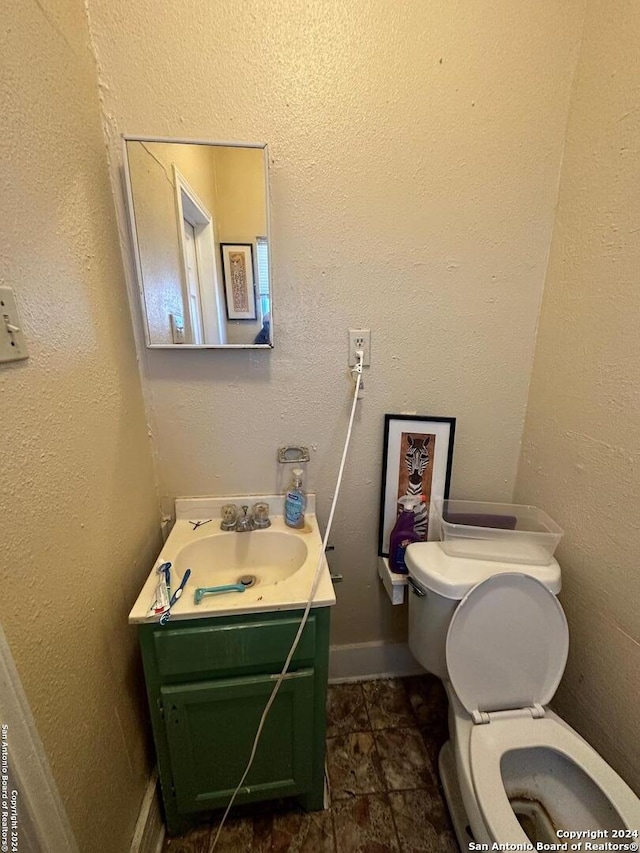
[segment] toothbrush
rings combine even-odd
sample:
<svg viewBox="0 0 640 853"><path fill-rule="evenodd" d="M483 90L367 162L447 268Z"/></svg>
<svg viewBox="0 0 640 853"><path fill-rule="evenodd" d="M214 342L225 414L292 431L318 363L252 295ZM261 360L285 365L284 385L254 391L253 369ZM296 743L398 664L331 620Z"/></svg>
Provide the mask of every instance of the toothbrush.
<svg viewBox="0 0 640 853"><path fill-rule="evenodd" d="M168 607L162 614L159 621L161 626L162 625L166 624L170 618L171 614L171 609L175 603L179 600L182 595L185 586L191 574L191 569L187 568L184 574L181 582L178 588L177 588L169 601Z"/></svg>
<svg viewBox="0 0 640 853"><path fill-rule="evenodd" d="M187 568L184 574L180 584L170 599L169 607L172 607L176 602L182 595L185 586L191 574L191 569Z"/></svg>

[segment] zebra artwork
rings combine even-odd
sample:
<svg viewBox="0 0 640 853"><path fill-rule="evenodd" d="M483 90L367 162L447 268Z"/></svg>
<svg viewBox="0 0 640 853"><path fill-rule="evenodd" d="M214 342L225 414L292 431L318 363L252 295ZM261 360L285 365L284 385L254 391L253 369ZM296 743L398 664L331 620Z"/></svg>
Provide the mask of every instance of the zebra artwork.
<svg viewBox="0 0 640 853"><path fill-rule="evenodd" d="M407 434L408 449L403 459L408 470L408 480L406 496L425 496L426 500L421 503L420 508L416 511L414 529L423 541L427 540L429 505L425 490L424 475L431 458L429 450L429 444L432 436L414 436Z"/></svg>

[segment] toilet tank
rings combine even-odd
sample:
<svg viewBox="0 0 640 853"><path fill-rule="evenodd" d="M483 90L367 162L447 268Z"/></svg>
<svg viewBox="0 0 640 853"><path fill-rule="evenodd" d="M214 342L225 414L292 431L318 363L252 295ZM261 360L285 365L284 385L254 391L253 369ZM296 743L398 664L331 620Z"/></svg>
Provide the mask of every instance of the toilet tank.
<svg viewBox="0 0 640 853"><path fill-rule="evenodd" d="M409 646L413 655L424 668L442 679L448 680L446 657L446 637L453 613L464 596L477 584L496 574L517 572L535 577L557 596L561 588L561 570L555 558L547 565L527 565L448 556L439 542L421 542L408 545L405 558L411 581L409 597Z"/></svg>
<svg viewBox="0 0 640 853"><path fill-rule="evenodd" d="M453 613L459 604L459 600L449 599L422 587L423 596L419 594L414 587L410 587L409 598L409 647L414 657L426 670L444 680L448 680L445 648L447 632Z"/></svg>

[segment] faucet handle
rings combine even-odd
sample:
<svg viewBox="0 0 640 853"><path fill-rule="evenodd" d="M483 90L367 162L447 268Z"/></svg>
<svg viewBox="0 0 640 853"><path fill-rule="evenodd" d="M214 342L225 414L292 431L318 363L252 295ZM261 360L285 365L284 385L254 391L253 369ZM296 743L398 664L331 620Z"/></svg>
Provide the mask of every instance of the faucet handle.
<svg viewBox="0 0 640 853"><path fill-rule="evenodd" d="M221 509L221 522L220 529L224 531L230 531L235 529L238 513L238 507L234 504L224 504Z"/></svg>
<svg viewBox="0 0 640 853"><path fill-rule="evenodd" d="M269 504L265 502L261 501L255 503L253 507L253 513L254 527L257 529L267 529L271 524L269 516Z"/></svg>

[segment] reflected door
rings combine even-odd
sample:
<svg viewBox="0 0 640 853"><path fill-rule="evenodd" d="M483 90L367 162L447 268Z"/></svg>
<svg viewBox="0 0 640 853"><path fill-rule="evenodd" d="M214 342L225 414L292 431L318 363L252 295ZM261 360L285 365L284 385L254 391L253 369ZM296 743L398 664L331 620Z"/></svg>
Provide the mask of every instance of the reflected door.
<svg viewBox="0 0 640 853"><path fill-rule="evenodd" d="M186 262L187 284L189 308L193 338L192 344L204 344L202 316L200 280L196 250L196 238L194 226L184 218L183 222L184 232L184 242Z"/></svg>

